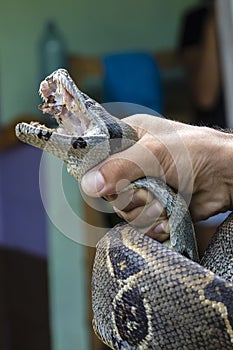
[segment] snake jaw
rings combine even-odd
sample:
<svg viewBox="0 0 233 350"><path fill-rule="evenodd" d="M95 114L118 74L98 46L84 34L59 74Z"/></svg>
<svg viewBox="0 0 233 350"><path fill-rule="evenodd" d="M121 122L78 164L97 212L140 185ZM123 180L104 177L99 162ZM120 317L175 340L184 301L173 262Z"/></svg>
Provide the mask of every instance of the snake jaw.
<svg viewBox="0 0 233 350"><path fill-rule="evenodd" d="M59 126L57 131L58 133L76 136L80 136L92 133L98 135L100 131L96 123L87 110L85 96L74 84L67 71L63 69L60 69L50 75L40 84L39 93L44 103L39 105L39 109L45 114L45 113L55 118Z"/></svg>
<svg viewBox="0 0 233 350"><path fill-rule="evenodd" d="M59 158L66 163L68 172L80 181L83 175L97 163L99 163L107 157L110 151L108 139L106 135L102 135L77 137L70 135L63 135L57 132L57 129L50 129L36 122L31 122L30 124L22 122L22 123L17 124L15 129L16 135L21 141L48 152Z"/></svg>
<svg viewBox="0 0 233 350"><path fill-rule="evenodd" d="M92 103L89 97L80 91L74 83L67 71L63 69L59 69L50 75L41 82L39 90L39 94L44 102L38 107L44 114L48 114L57 121L58 128L50 128L37 122L32 122L29 124L24 122L20 123L16 126L16 136L22 141L39 148L44 149L58 156L55 149L52 145L57 139L57 146L63 150L58 157L66 161L69 149L72 145L74 139L93 136L97 143L102 142L105 137L107 138L108 134L106 127L95 121L88 107Z"/></svg>
<svg viewBox="0 0 233 350"><path fill-rule="evenodd" d="M57 129L48 128L44 125L37 122L25 123L27 122L21 122L16 125L15 129L16 135L21 141L43 150L45 150L60 158L65 161L69 147L70 143L69 136L64 135L63 138L66 138L67 142L64 143L67 147L63 147L62 151L59 151L59 155L53 144L54 142L57 144L61 134L57 133Z"/></svg>

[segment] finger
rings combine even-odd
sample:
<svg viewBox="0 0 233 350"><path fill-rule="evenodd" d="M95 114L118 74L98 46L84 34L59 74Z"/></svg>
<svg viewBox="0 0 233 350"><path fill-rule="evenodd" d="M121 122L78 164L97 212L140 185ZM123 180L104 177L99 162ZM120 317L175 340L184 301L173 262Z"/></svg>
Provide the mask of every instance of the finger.
<svg viewBox="0 0 233 350"><path fill-rule="evenodd" d="M116 211L117 215L126 221L129 222L135 226L144 234L162 243L163 242L169 239L170 233L170 229L169 222L166 215L165 211L163 210L160 216L152 223L148 226L148 220L146 225L146 220L144 216L144 221L139 220L136 218L139 218L143 210L143 208L138 208L128 213L126 213L118 210Z"/></svg>
<svg viewBox="0 0 233 350"><path fill-rule="evenodd" d="M155 198L149 205L145 206L137 207L127 212L114 208L114 209L118 215L126 221L131 223L133 225L140 228L147 228L147 229L146 233L150 228L155 226L156 223L159 223L164 220L167 220L166 212L158 201Z"/></svg>
<svg viewBox="0 0 233 350"><path fill-rule="evenodd" d="M142 188L138 189L131 189L127 191L119 193L118 195L108 195L104 197L108 200L109 200L114 207L125 212L128 212L137 207L143 207L151 202L154 198L153 194L150 192Z"/></svg>
<svg viewBox="0 0 233 350"><path fill-rule="evenodd" d="M96 197L115 193L120 191L128 184L136 179L146 176L163 176L163 171L158 160L150 149L151 147L156 148L160 158L164 158L166 156L161 154L160 149L161 144L157 142L153 137L147 135L147 137L141 139L131 147L121 152L110 157L103 163L100 166L96 167L84 175L81 181L81 185L84 192L88 195Z"/></svg>
<svg viewBox="0 0 233 350"><path fill-rule="evenodd" d="M166 219L159 223L154 228L150 229L145 234L153 239L154 239L162 243L163 242L169 239L170 233L169 221Z"/></svg>

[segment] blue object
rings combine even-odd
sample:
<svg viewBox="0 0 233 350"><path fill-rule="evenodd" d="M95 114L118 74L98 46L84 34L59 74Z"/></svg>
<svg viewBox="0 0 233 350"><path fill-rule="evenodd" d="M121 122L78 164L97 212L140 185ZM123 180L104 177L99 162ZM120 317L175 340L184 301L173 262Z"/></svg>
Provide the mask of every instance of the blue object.
<svg viewBox="0 0 233 350"><path fill-rule="evenodd" d="M121 53L108 55L103 58L104 70L104 102L126 102L138 104L149 108L161 113L162 111L162 92L160 74L159 69L153 56L147 53L141 52L132 52L130 53Z"/></svg>

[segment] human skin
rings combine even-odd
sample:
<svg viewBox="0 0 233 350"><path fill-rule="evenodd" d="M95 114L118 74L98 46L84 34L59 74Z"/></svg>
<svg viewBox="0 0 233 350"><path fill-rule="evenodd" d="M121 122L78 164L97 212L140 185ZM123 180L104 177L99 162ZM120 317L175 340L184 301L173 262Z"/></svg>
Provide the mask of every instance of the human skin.
<svg viewBox="0 0 233 350"><path fill-rule="evenodd" d="M137 131L139 141L131 147L115 155L111 156L105 161L84 175L81 184L83 191L88 195L94 197L103 197L113 201L113 205L117 213L127 221L131 222L145 233L158 240L163 241L169 237L169 226L166 214L159 203L151 194L144 190L122 193L117 196L116 193L122 190L128 183L145 176L163 177L168 185L183 195L187 202L194 222L208 218L213 215L232 209L233 187L233 169L231 165L233 160L233 134L205 127L194 126L177 122L163 118L159 118L145 114L139 114L123 119Z"/></svg>

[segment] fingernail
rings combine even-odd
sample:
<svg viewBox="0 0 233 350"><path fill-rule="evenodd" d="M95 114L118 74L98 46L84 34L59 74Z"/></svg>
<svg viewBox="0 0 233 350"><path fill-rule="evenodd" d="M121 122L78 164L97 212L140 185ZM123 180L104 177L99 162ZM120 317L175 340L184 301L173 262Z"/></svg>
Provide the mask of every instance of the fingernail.
<svg viewBox="0 0 233 350"><path fill-rule="evenodd" d="M93 172L90 172L84 175L81 182L81 185L84 192L89 195L94 195L99 194L100 191L104 189L105 183L103 176L102 176L101 172L97 171Z"/></svg>
<svg viewBox="0 0 233 350"><path fill-rule="evenodd" d="M146 215L151 218L158 218L160 215L163 209L159 202L155 201L157 202L152 202L148 208L146 210Z"/></svg>

